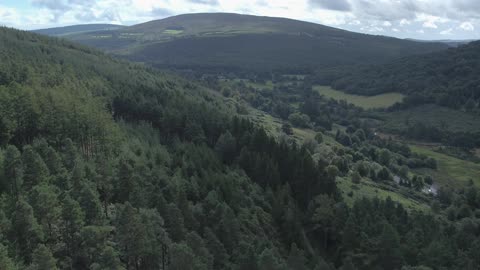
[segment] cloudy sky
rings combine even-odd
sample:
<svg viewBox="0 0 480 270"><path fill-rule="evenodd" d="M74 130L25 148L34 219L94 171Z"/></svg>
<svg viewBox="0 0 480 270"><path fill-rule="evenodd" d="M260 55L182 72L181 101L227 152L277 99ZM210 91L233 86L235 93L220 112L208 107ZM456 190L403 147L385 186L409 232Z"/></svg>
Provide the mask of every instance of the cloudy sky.
<svg viewBox="0 0 480 270"><path fill-rule="evenodd" d="M402 38L433 39L480 39L480 0L0 0L0 25L4 25L24 29L34 29L75 24L94 23L112 23L129 25L179 14L202 12L231 12L247 14L284 17L314 22L358 32L380 35L396 36Z"/></svg>

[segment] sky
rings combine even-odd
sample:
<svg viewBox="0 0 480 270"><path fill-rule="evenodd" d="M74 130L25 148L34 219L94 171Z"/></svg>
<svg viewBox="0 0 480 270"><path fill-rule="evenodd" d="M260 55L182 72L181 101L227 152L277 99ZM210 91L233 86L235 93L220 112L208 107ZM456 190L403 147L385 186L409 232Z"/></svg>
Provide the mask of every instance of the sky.
<svg viewBox="0 0 480 270"><path fill-rule="evenodd" d="M480 39L480 0L0 0L0 25L18 28L27 30L79 24L96 23L109 23L129 25L186 13L211 12L231 12L245 14L291 18L318 23L357 32L379 35L430 40L447 39Z"/></svg>

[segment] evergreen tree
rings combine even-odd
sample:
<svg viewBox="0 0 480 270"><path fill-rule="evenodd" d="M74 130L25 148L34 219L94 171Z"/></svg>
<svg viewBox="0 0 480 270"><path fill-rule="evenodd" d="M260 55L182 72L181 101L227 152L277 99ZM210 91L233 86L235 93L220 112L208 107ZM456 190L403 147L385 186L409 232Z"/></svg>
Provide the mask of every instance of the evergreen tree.
<svg viewBox="0 0 480 270"><path fill-rule="evenodd" d="M103 214L103 208L101 203L99 197L97 190L88 183L82 181L80 189L77 196L78 197L78 201L83 210L85 214L85 223L93 225L98 225L102 224L104 215Z"/></svg>
<svg viewBox="0 0 480 270"><path fill-rule="evenodd" d="M258 263L259 269L266 270L286 270L287 268L282 261L278 259L278 257L273 253L272 249L268 248L265 248L259 256L258 261Z"/></svg>
<svg viewBox="0 0 480 270"><path fill-rule="evenodd" d="M43 239L43 233L34 216L32 207L23 198L19 198L16 204L12 225L13 237L16 244L16 247L19 255L21 255L27 263L31 261L31 257L38 243L40 243Z"/></svg>
<svg viewBox="0 0 480 270"><path fill-rule="evenodd" d="M235 156L236 152L236 141L235 139L229 131L226 132L219 137L215 146L216 151L222 159L222 160L228 164L230 164L233 160Z"/></svg>
<svg viewBox="0 0 480 270"><path fill-rule="evenodd" d="M105 246L107 247L104 247L99 255L99 259L97 263L96 261L91 267L92 270L125 270L125 269L120 260L120 257L118 253L114 248L110 246Z"/></svg>
<svg viewBox="0 0 480 270"><path fill-rule="evenodd" d="M35 250L33 254L33 261L29 268L29 270L57 270L56 261L51 252L45 245L39 245Z"/></svg>
<svg viewBox="0 0 480 270"><path fill-rule="evenodd" d="M214 260L213 256L207 248L205 244L205 241L195 232L189 232L186 237L186 242L188 245L192 250L196 257L200 259L206 267L208 269L212 269L213 267L213 260Z"/></svg>
<svg viewBox="0 0 480 270"><path fill-rule="evenodd" d="M23 150L22 159L24 170L24 181L23 186L25 190L29 191L34 186L41 183L46 183L48 180L49 173L46 165L40 155L30 146L26 146Z"/></svg>
<svg viewBox="0 0 480 270"><path fill-rule="evenodd" d="M17 268L15 265L14 261L9 257L7 248L2 244L0 242L0 269L5 270L16 270Z"/></svg>
<svg viewBox="0 0 480 270"><path fill-rule="evenodd" d="M205 230L205 235L204 237L206 245L209 250L214 257L214 269L224 269L226 266L229 258L224 246L218 239L212 231L211 229L207 228Z"/></svg>
<svg viewBox="0 0 480 270"><path fill-rule="evenodd" d="M399 238L397 232L393 226L388 223L386 223L383 228L382 234L380 236L379 249L378 260L379 264L385 269L400 269L403 262L402 254L401 254Z"/></svg>
<svg viewBox="0 0 480 270"><path fill-rule="evenodd" d="M175 204L171 203L168 207L167 217L165 218L167 230L172 240L178 242L184 239L185 235L185 231L184 222L183 216L181 212Z"/></svg>
<svg viewBox="0 0 480 270"><path fill-rule="evenodd" d="M57 197L58 190L52 186L47 184L41 184L34 187L31 192L31 204L34 210L37 219L43 227L43 231L46 232L48 239L46 240L52 240L56 238L56 234L55 236L54 233L55 228L60 216L61 210L58 198Z"/></svg>
<svg viewBox="0 0 480 270"><path fill-rule="evenodd" d="M341 266L340 270L355 270L357 269L354 265L350 257L347 257L344 261L342 267ZM387 269L389 268L384 268Z"/></svg>
<svg viewBox="0 0 480 270"><path fill-rule="evenodd" d="M295 243L294 242L291 246L289 255L287 261L288 269L295 270L307 270L307 261L304 255L302 250L299 249Z"/></svg>
<svg viewBox="0 0 480 270"><path fill-rule="evenodd" d="M62 223L60 231L61 231L63 241L65 244L65 252L67 256L72 260L78 253L79 244L80 240L80 232L84 225L85 221L85 215L78 202L73 199L67 194L62 201L62 210L61 215Z"/></svg>
<svg viewBox="0 0 480 270"><path fill-rule="evenodd" d="M21 154L15 146L9 145L6 150L3 167L4 169L4 174L6 182L1 185L5 186L10 193L17 197L19 196L20 190L23 184L23 167L22 163Z"/></svg>
<svg viewBox="0 0 480 270"><path fill-rule="evenodd" d="M176 243L171 246L170 250L171 258L171 262L167 269L178 270L207 270L207 267L195 256L190 248L184 243Z"/></svg>

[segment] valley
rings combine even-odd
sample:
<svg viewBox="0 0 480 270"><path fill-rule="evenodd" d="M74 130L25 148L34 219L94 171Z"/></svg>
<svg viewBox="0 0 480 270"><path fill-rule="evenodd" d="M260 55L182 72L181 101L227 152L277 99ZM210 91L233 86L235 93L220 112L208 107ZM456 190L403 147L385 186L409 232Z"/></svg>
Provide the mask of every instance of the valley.
<svg viewBox="0 0 480 270"><path fill-rule="evenodd" d="M130 26L111 24L78 25L27 32L0 26L0 219L0 270L151 270L155 269L190 270L415 270L476 269L480 264L480 159L476 153L480 145L479 89L477 83L477 42L451 47L444 42L425 42L352 32L314 23L282 18L222 13L201 13L174 16Z"/></svg>

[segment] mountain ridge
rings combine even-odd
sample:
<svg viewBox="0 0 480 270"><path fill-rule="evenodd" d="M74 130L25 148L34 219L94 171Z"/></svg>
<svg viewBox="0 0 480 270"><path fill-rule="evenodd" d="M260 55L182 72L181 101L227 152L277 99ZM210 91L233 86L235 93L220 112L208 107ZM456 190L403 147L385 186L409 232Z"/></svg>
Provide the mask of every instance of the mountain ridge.
<svg viewBox="0 0 480 270"><path fill-rule="evenodd" d="M309 70L328 67L366 63L378 63L404 56L446 49L447 45L439 43L423 43L382 36L376 36L352 32L314 23L282 18L224 13L200 13L198 14L185 14L152 21L116 30L104 30L65 36L66 38L87 45L99 48L135 61L142 61L160 67L190 68L197 69L212 68L211 62L223 70L257 70L268 71L293 67L300 70L305 69Z"/></svg>

